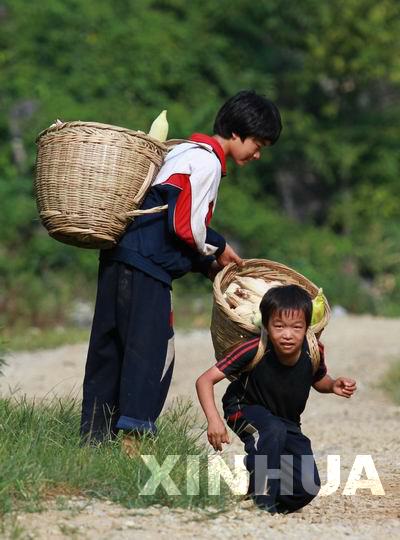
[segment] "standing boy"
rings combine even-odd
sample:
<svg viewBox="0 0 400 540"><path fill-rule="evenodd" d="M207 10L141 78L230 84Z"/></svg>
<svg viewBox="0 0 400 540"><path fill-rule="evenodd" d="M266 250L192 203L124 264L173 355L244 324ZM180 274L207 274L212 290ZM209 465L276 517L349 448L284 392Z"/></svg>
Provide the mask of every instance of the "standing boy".
<svg viewBox="0 0 400 540"><path fill-rule="evenodd" d="M273 145L280 136L281 122L278 109L270 100L251 91L242 91L228 100L219 111L215 120L213 136L194 134L187 143L179 144L166 157L163 165L142 205L142 210L168 204L168 211L140 216L130 225L115 248L101 252L97 296L84 380L81 426L81 436L86 440L101 441L116 434L118 428L129 434L125 441L133 441L133 437L147 432L156 433L155 421L163 408L171 380L174 362L174 355L171 298L172 281L191 271L200 272L212 279L217 271L231 262L241 263L241 259L222 237L209 226L216 202L220 180L226 173L226 159L230 158L239 166L259 158L262 147Z"/></svg>
<svg viewBox="0 0 400 540"><path fill-rule="evenodd" d="M300 426L300 416L305 407L311 386L321 393L333 393L349 399L357 388L354 380L342 377L333 380L327 373L321 344L321 358L319 368L313 373L306 337L312 314L312 303L308 292L295 284L270 289L264 296L260 305L263 326L268 335L267 351L261 357L257 354L259 338L243 343L197 379L196 386L200 402L208 420L208 440L215 450L222 450L222 443L229 443L228 433L214 403L213 385L227 377L232 381L223 397L224 416L228 425L240 438L245 445L246 457L246 467L250 474L249 493L256 505L270 512L292 512L308 504L319 491L320 481L309 439L303 435Z"/></svg>

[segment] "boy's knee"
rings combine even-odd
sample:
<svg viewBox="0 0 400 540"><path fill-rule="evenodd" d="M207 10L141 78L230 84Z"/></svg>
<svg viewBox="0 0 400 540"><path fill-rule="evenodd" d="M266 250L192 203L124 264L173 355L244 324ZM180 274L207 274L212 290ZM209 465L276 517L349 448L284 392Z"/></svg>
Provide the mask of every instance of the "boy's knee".
<svg viewBox="0 0 400 540"><path fill-rule="evenodd" d="M315 486L311 489L304 489L302 496L305 502L305 504L309 504L318 494L322 486L318 485L313 485Z"/></svg>

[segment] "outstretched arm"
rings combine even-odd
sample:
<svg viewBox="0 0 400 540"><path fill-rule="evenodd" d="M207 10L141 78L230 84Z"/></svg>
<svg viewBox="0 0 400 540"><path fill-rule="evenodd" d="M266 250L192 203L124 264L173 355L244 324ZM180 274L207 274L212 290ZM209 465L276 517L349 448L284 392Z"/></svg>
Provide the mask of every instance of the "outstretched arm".
<svg viewBox="0 0 400 540"><path fill-rule="evenodd" d="M192 260L192 271L201 273L207 277L213 282L218 272L222 270L224 266L234 261L238 266L242 266L244 262L227 243L226 247L221 256L216 259L212 256L204 256L194 252Z"/></svg>
<svg viewBox="0 0 400 540"><path fill-rule="evenodd" d="M224 423L215 405L214 392L214 385L226 377L217 367L213 366L201 375L196 382L196 388L199 400L208 422L207 436L210 443L215 450L222 450L222 443L229 443L229 437Z"/></svg>
<svg viewBox="0 0 400 540"><path fill-rule="evenodd" d="M160 187L164 193L165 201L168 205L168 230L193 249L197 255L207 257L212 256L216 258L221 269L229 263L234 262L240 266L244 263L240 257L226 241L223 236L212 229L209 225L213 207L213 202L209 203L209 195L208 190L212 188L206 181L200 182L193 181L189 174L172 174Z"/></svg>
<svg viewBox="0 0 400 540"><path fill-rule="evenodd" d="M344 377L339 377L336 379L332 379L327 373L323 378L313 384L314 389L321 393L334 393L339 396L349 398L353 395L356 390L356 381L352 379Z"/></svg>

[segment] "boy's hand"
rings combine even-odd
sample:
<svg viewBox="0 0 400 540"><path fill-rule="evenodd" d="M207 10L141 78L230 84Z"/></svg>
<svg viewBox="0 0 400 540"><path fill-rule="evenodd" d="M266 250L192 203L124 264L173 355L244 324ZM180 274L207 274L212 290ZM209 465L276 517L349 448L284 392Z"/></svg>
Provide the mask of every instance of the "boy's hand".
<svg viewBox="0 0 400 540"><path fill-rule="evenodd" d="M241 267L244 263L242 258L235 252L231 246L227 243L224 251L223 252L217 259L218 264L222 267L224 267L233 262L234 263Z"/></svg>
<svg viewBox="0 0 400 540"><path fill-rule="evenodd" d="M344 377L338 377L334 382L332 390L336 394L342 397L350 398L356 390L356 381L352 379Z"/></svg>
<svg viewBox="0 0 400 540"><path fill-rule="evenodd" d="M222 443L230 443L229 437L226 429L225 425L221 419L213 421L209 421L208 424L207 434L209 443L213 446L214 450L222 451Z"/></svg>

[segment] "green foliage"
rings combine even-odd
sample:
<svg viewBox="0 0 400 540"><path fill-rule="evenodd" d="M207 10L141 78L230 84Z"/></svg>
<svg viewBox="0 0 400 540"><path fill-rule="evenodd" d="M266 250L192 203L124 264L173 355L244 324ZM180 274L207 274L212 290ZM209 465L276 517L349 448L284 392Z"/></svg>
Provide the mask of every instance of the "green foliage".
<svg viewBox="0 0 400 540"><path fill-rule="evenodd" d="M170 476L182 494L170 495L160 485L153 494L140 494L152 474L140 455L131 459L121 452L120 440L100 444L96 447L82 446L79 439L80 406L72 399L55 400L38 404L22 399L0 399L0 456L2 465L0 475L0 514L15 510L38 511L45 498L50 496L79 494L83 496L112 500L129 508L137 508L160 504L171 507L193 508L211 506L222 510L233 497L228 488L221 483L221 493L218 497L208 494L207 449L198 441L201 433L190 403L177 402L157 420L158 435L143 437L139 454L153 456L161 466L169 456L180 456L173 468ZM199 456L199 495L191 495L187 493L187 456Z"/></svg>
<svg viewBox="0 0 400 540"><path fill-rule="evenodd" d="M395 361L386 373L382 380L380 385L397 404L400 404L400 361Z"/></svg>
<svg viewBox="0 0 400 540"><path fill-rule="evenodd" d="M334 0L330 2L275 0L258 2L222 0L140 0L114 0L44 0L39 4L20 0L6 0L0 8L0 195L2 202L0 260L0 324L12 326L64 324L73 299L94 299L97 253L61 245L49 238L39 223L32 193L36 135L56 119L101 121L146 131L159 111L167 107L172 137L183 137L194 131L210 132L216 111L227 97L244 88L253 88L275 99L282 112L284 128L279 144L265 151L265 159L238 172L229 164L229 175L222 183L214 225L248 257L265 257L287 263L323 286L332 303L339 303L351 310L396 315L400 312L400 275L397 250L399 243L399 171L398 148L400 117L400 40L400 4L394 0ZM199 289L199 281L186 278L177 289Z"/></svg>
<svg viewBox="0 0 400 540"><path fill-rule="evenodd" d="M336 235L326 227L317 228L304 224L300 229L297 222L282 215L275 203L263 204L249 197L243 196L241 189L235 186L224 186L221 197L225 211L217 214L215 221L234 238L240 238L239 251L247 258L265 258L283 263L305 275L323 289L327 297L355 312L374 312L376 308L373 299L363 288L353 263L353 246L348 238Z"/></svg>
<svg viewBox="0 0 400 540"><path fill-rule="evenodd" d="M22 328L14 327L9 327L2 332L2 338L6 346L8 351L31 351L39 349L52 349L63 345L87 342L89 338L89 328L78 328L74 326L67 327L63 326L49 327L37 327ZM1 358L0 360L0 370L1 368ZM1 353L1 345L0 347L0 355Z"/></svg>

